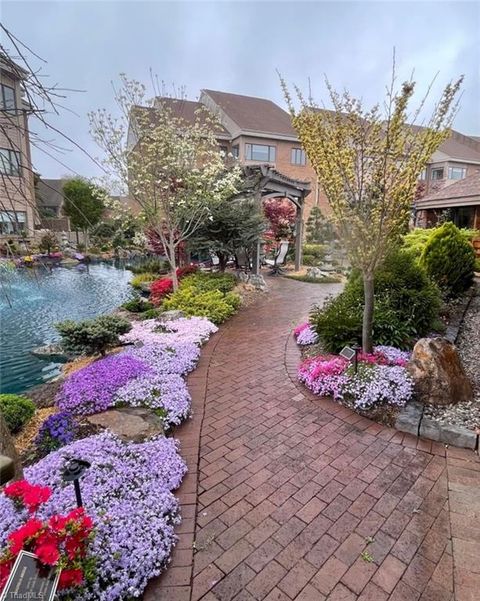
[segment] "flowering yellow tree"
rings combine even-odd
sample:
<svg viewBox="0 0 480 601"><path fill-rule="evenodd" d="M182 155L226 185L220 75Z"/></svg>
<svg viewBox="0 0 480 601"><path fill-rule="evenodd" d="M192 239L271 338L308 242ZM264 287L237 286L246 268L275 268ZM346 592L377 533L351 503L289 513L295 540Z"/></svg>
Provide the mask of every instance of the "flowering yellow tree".
<svg viewBox="0 0 480 601"><path fill-rule="evenodd" d="M353 266L362 272L364 285L364 304L362 344L364 352L372 351L373 310L374 306L374 273L400 235L407 228L419 175L432 155L449 134L449 127L457 108L456 97L463 78L446 86L429 120L421 127L417 125L425 102L425 97L417 110L413 112L408 123L408 106L414 92L415 82L405 82L397 92L395 88L395 70L381 111L379 104L368 110L364 108L361 101L353 97L347 91L338 94L327 81L327 87L334 110L320 109L310 97L307 101L296 86L295 94L300 104L297 110L285 81L281 81L294 126L331 207L333 220Z"/></svg>
<svg viewBox="0 0 480 601"><path fill-rule="evenodd" d="M110 183L124 191L140 208L146 229L152 231L161 242L171 268L174 288L178 287L176 272L178 247L187 241L210 215L210 211L213 206L236 193L240 178L239 167L227 168L224 154L220 149L215 134L217 125L213 116L205 110L196 111L192 121L182 117L181 111L173 111L171 101L157 98L154 107L146 99L146 90L144 86L122 76L122 86L115 94L120 116L113 116L104 110L99 110L89 115L92 135L105 154L104 166L113 179ZM181 104L182 99L174 100Z"/></svg>

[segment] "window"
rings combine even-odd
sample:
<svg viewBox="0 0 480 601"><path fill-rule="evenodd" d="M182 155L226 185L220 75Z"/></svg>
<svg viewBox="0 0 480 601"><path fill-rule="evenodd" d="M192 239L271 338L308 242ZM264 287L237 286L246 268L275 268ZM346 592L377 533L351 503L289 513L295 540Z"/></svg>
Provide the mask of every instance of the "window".
<svg viewBox="0 0 480 601"><path fill-rule="evenodd" d="M4 234L8 235L15 234L20 234L24 232L26 228L26 212L20 211L0 211L0 234Z"/></svg>
<svg viewBox="0 0 480 601"><path fill-rule="evenodd" d="M275 154L276 148L273 146L254 144L246 144L246 159L249 160L265 162L275 162Z"/></svg>
<svg viewBox="0 0 480 601"><path fill-rule="evenodd" d="M431 170L431 180L442 180L444 177L444 169L443 167L441 168L435 168Z"/></svg>
<svg viewBox="0 0 480 601"><path fill-rule="evenodd" d="M303 149L299 148L292 148L291 153L291 164L296 165L305 165L306 163L306 157L305 152Z"/></svg>
<svg viewBox="0 0 480 601"><path fill-rule="evenodd" d="M222 152L226 157L228 153L228 147L225 145L221 145L220 148L220 152Z"/></svg>
<svg viewBox="0 0 480 601"><path fill-rule="evenodd" d="M239 144L232 146L232 154L234 158L239 158Z"/></svg>
<svg viewBox="0 0 480 601"><path fill-rule="evenodd" d="M2 84L0 86L0 110L15 110L16 108L15 90L12 87Z"/></svg>
<svg viewBox="0 0 480 601"><path fill-rule="evenodd" d="M15 176L20 176L20 153L16 151L10 149L0 148L0 172L6 175Z"/></svg>
<svg viewBox="0 0 480 601"><path fill-rule="evenodd" d="M460 167L449 167L448 170L448 179L458 180L463 179L466 177L466 168Z"/></svg>
<svg viewBox="0 0 480 601"><path fill-rule="evenodd" d="M419 175L419 180L423 181L426 180L427 176L427 172L426 168L422 170Z"/></svg>

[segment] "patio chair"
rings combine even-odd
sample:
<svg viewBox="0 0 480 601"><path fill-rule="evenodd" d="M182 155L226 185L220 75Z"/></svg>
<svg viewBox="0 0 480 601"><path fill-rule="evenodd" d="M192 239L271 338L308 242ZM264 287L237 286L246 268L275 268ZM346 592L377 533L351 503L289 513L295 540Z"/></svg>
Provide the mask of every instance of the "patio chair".
<svg viewBox="0 0 480 601"><path fill-rule="evenodd" d="M270 275L280 275L284 273L282 267L286 262L286 257L288 252L289 246L289 241L282 241L277 252L274 259L265 259L265 264L271 267Z"/></svg>

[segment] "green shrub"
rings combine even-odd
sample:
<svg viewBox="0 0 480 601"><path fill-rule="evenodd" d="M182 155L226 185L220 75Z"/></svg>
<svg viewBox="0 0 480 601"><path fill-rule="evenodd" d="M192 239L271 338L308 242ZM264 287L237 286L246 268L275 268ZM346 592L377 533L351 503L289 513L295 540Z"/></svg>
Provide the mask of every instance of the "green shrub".
<svg viewBox="0 0 480 601"><path fill-rule="evenodd" d="M480 273L480 258L476 258L478 259L475 259L474 267L474 271L477 273Z"/></svg>
<svg viewBox="0 0 480 601"><path fill-rule="evenodd" d="M137 275L133 278L132 279L130 283L134 288L139 289L142 287L141 284L148 283L150 283L157 279L157 274L146 272L147 273L142 273Z"/></svg>
<svg viewBox="0 0 480 601"><path fill-rule="evenodd" d="M200 291L193 286L184 286L183 285L162 303L163 310L182 310L188 316L201 316L209 319L216 324L220 324L235 313L240 303L240 299L238 295L234 293L230 293L224 294L219 290Z"/></svg>
<svg viewBox="0 0 480 601"><path fill-rule="evenodd" d="M302 264L305 266L314 266L318 264L320 262L312 255L304 254L302 260Z"/></svg>
<svg viewBox="0 0 480 601"><path fill-rule="evenodd" d="M431 281L423 268L419 265L411 254L400 250L393 251L375 275L375 300L373 338L375 343L403 347L408 346L412 339L427 334L435 321L441 302L438 288ZM346 345L359 344L361 340L363 309L363 283L360 273L352 272L344 290L341 294L327 302L323 308L314 308L311 314L311 321L326 350L330 352L337 352Z"/></svg>
<svg viewBox="0 0 480 601"><path fill-rule="evenodd" d="M31 400L23 396L12 394L0 394L0 411L4 418L11 433L16 433L21 430L24 425L31 419L35 412L35 405Z"/></svg>
<svg viewBox="0 0 480 601"><path fill-rule="evenodd" d="M415 228L403 237L403 248L412 253L415 257L420 258L429 239L444 226L438 226L438 227L426 229L427 228ZM473 229L459 229L460 234L468 241L470 242L475 238L480 237L480 231Z"/></svg>
<svg viewBox="0 0 480 601"><path fill-rule="evenodd" d="M236 278L233 274L219 273L205 273L199 272L188 276L183 279L181 285L182 288L193 286L198 290L204 292L218 290L225 294L233 290L237 282Z"/></svg>
<svg viewBox="0 0 480 601"><path fill-rule="evenodd" d="M128 332L131 328L131 324L126 320L117 316L111 315L105 315L94 319L75 322L70 320L59 323L55 326L62 338L62 344L66 350L76 353L91 355L99 353L105 355L107 348L120 344L119 336Z"/></svg>
<svg viewBox="0 0 480 601"><path fill-rule="evenodd" d="M446 297L455 297L462 293L472 284L475 259L475 254L472 244L467 240L465 235L450 221L435 230L427 242L420 257L420 262L425 268L430 277L436 282Z"/></svg>
<svg viewBox="0 0 480 601"><path fill-rule="evenodd" d="M132 299L122 304L121 307L126 310L133 313L141 313L154 308L153 304L139 296L137 296Z"/></svg>
<svg viewBox="0 0 480 601"><path fill-rule="evenodd" d="M158 277L158 274L165 273L168 271L168 264L164 261L158 258L151 258L144 260L141 264L128 266L128 269L135 274L145 274L143 273L156 274ZM156 277L153 279L157 279Z"/></svg>
<svg viewBox="0 0 480 601"><path fill-rule="evenodd" d="M162 312L160 309L156 308L151 308L139 314L140 319L144 320L149 319L154 319L158 317L161 313Z"/></svg>
<svg viewBox="0 0 480 601"><path fill-rule="evenodd" d="M325 246L320 244L303 244L303 254L306 255L312 256L320 262L324 259L326 252Z"/></svg>

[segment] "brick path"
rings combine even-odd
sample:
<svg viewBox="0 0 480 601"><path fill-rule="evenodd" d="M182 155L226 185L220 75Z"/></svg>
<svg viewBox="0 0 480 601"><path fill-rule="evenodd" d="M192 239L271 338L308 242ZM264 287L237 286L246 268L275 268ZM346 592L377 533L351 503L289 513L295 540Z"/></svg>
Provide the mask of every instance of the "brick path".
<svg viewBox="0 0 480 601"><path fill-rule="evenodd" d="M170 568L146 590L145 601L164 599L170 601L250 601L254 600L281 601L472 601L480 599L480 462L474 453L433 444L373 423L332 402L312 396L294 380L299 354L289 334L293 326L306 316L310 305L336 289L334 285L318 286L280 279L269 282L271 289L269 296L239 313L205 347L199 367L189 380L195 415L178 433L190 471L180 490L183 521L178 531L180 538Z"/></svg>

